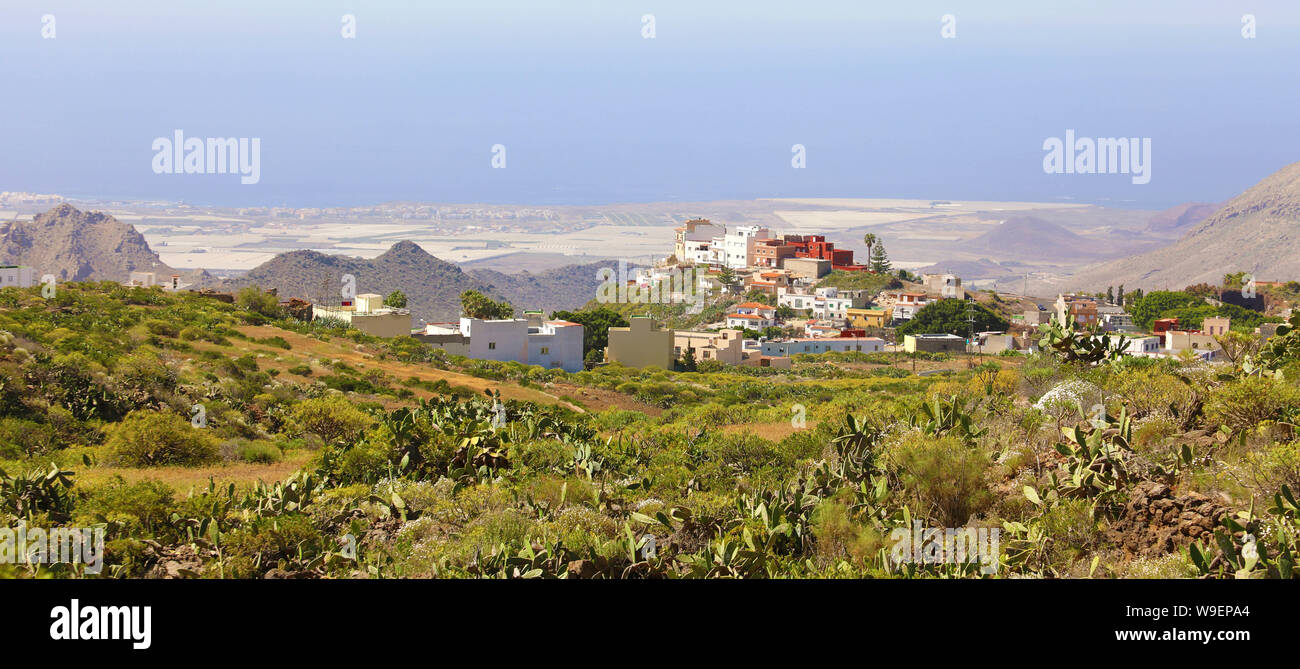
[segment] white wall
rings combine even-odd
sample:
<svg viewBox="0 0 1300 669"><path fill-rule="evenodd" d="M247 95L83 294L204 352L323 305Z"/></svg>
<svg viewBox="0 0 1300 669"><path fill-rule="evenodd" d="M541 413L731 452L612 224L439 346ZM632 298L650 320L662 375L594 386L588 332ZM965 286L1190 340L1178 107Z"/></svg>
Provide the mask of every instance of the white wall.
<svg viewBox="0 0 1300 669"><path fill-rule="evenodd" d="M12 267L0 268L0 288L7 287L15 287L25 288L33 286L33 275L32 268L27 266L18 266Z"/></svg>
<svg viewBox="0 0 1300 669"><path fill-rule="evenodd" d="M470 338L470 352L468 357L475 359L524 362L528 360L527 335L527 321L523 319L495 320L484 320L461 317L461 334Z"/></svg>
<svg viewBox="0 0 1300 669"><path fill-rule="evenodd" d="M540 366L548 369L561 368L568 372L583 371L583 349L584 327L580 325L560 325L548 322L537 328L538 332L527 334L528 357L527 364Z"/></svg>
<svg viewBox="0 0 1300 669"><path fill-rule="evenodd" d="M762 354L768 356L790 356L798 354L817 354L829 352L878 352L883 350L883 340L876 338L824 338L813 341L794 340L790 341L770 341L762 343Z"/></svg>

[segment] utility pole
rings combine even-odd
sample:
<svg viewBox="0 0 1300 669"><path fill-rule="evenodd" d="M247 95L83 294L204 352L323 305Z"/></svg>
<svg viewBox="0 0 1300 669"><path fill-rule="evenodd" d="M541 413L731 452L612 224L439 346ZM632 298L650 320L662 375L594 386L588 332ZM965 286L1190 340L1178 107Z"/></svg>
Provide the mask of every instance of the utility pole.
<svg viewBox="0 0 1300 669"><path fill-rule="evenodd" d="M974 299L968 299L967 306L968 336L968 343L973 342L974 340L974 325L975 321L973 308L974 308ZM978 353L978 344L977 346L977 355Z"/></svg>

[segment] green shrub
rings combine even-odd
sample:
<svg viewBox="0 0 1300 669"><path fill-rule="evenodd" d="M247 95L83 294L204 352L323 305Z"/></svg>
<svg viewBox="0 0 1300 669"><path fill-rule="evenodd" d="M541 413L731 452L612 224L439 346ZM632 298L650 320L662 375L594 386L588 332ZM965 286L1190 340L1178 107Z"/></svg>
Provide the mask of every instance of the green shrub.
<svg viewBox="0 0 1300 669"><path fill-rule="evenodd" d="M91 526L101 521L100 516L115 528L115 536L169 540L176 540L180 537L170 522L170 516L176 509L173 489L164 483L150 480L128 483L118 475L106 483L94 486L81 491L74 522L83 526Z"/></svg>
<svg viewBox="0 0 1300 669"><path fill-rule="evenodd" d="M152 319L144 321L145 328L152 334L165 337L174 338L178 336L180 332L179 327L172 323L160 320Z"/></svg>
<svg viewBox="0 0 1300 669"><path fill-rule="evenodd" d="M1246 459L1255 480L1259 485L1263 494L1269 496L1278 493L1284 484L1293 491L1300 490L1300 440L1287 443L1277 443L1261 451L1248 454Z"/></svg>
<svg viewBox="0 0 1300 669"><path fill-rule="evenodd" d="M1131 415L1137 418L1149 416L1161 417L1182 423L1190 419L1201 398L1191 385L1173 374L1154 368L1136 368L1122 370L1106 384L1107 390L1117 394L1127 403Z"/></svg>
<svg viewBox="0 0 1300 669"><path fill-rule="evenodd" d="M279 335L255 340L257 343L279 348L286 350L291 350L292 348L291 344Z"/></svg>
<svg viewBox="0 0 1300 669"><path fill-rule="evenodd" d="M246 462L264 464L268 464L278 462L283 459L283 453L275 445L262 442L250 442L239 447L236 452L238 458Z"/></svg>
<svg viewBox="0 0 1300 669"><path fill-rule="evenodd" d="M294 434L298 435L308 433L315 434L327 443L353 443L370 427L376 423L374 418L358 409L353 403L341 396L331 396L304 400L296 405L291 412Z"/></svg>
<svg viewBox="0 0 1300 669"><path fill-rule="evenodd" d="M1263 422L1277 419L1285 408L1300 406L1300 390L1286 382L1264 377L1246 377L1229 382L1214 390L1206 402L1205 413L1212 424L1222 424L1237 432L1253 429Z"/></svg>
<svg viewBox="0 0 1300 669"><path fill-rule="evenodd" d="M55 448L57 443L53 428L49 425L20 418L7 417L0 420L0 458L13 459L46 454Z"/></svg>
<svg viewBox="0 0 1300 669"><path fill-rule="evenodd" d="M143 410L137 410L129 413L120 424L114 427L107 443L111 451L123 465L141 467L165 465L193 466L210 463L219 459L219 447L216 438L204 428L195 428L185 419L174 414Z"/></svg>
<svg viewBox="0 0 1300 669"><path fill-rule="evenodd" d="M972 517L990 506L993 499L985 478L991 464L988 454L977 446L969 446L957 436L934 437L918 432L913 432L904 437L900 443L890 450L891 467L900 484L902 494L917 515L924 515L941 527L961 527Z"/></svg>
<svg viewBox="0 0 1300 669"><path fill-rule="evenodd" d="M237 578L249 578L259 576L270 569L281 565L293 571L299 559L307 560L320 554L326 547L325 539L305 515L284 515L276 517L261 517L223 537L223 552L226 556L225 571L227 576Z"/></svg>

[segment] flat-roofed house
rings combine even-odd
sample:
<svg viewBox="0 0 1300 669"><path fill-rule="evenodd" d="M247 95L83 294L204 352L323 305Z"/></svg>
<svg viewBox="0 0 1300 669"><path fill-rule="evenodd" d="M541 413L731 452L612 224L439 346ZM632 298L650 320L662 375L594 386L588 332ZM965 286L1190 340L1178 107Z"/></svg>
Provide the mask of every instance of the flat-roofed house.
<svg viewBox="0 0 1300 669"><path fill-rule="evenodd" d="M888 311L882 308L850 308L846 310L846 317L850 326L858 328L883 328L889 320Z"/></svg>
<svg viewBox="0 0 1300 669"><path fill-rule="evenodd" d="M725 264L734 269L742 269L752 265L754 250L758 238L766 238L770 235L768 229L757 225L737 226L734 231L723 236L723 245L725 256Z"/></svg>
<svg viewBox="0 0 1300 669"><path fill-rule="evenodd" d="M560 320L544 320L538 312L526 312L526 318L491 320L462 317L458 323L435 323L426 325L424 333L412 334L415 338L451 354L462 355L474 359L506 362L511 361L553 369L559 368L569 372L581 371L584 367L583 344L584 325Z"/></svg>
<svg viewBox="0 0 1300 669"><path fill-rule="evenodd" d="M716 360L728 365L739 365L743 359L743 334L741 330L733 329L725 329L715 332L679 331L673 332L674 346L674 357L680 359L688 349L693 350L693 356L697 363L706 360Z"/></svg>
<svg viewBox="0 0 1300 669"><path fill-rule="evenodd" d="M670 329L660 329L654 319L648 316L634 316L629 319L629 327L609 327L606 360L634 368L657 367L664 369L672 369L675 361L674 352L674 332Z"/></svg>
<svg viewBox="0 0 1300 669"><path fill-rule="evenodd" d="M728 314L726 318L726 327L737 328L747 328L757 330L776 325L775 307L753 302L747 302L734 306L734 312Z"/></svg>
<svg viewBox="0 0 1300 669"><path fill-rule="evenodd" d="M1103 330L1113 332L1128 332L1133 331L1137 328L1132 318L1123 307L1112 305L1098 305L1096 309L1099 321Z"/></svg>
<svg viewBox="0 0 1300 669"><path fill-rule="evenodd" d="M761 346L762 355L769 357L787 357L799 354L819 354L833 352L862 352L866 353L883 351L884 340L876 337L828 337L826 338L804 338L764 341Z"/></svg>
<svg viewBox="0 0 1300 669"><path fill-rule="evenodd" d="M1124 352L1129 355L1141 357L1154 357L1160 354L1164 341L1163 337L1151 335L1135 335L1137 336L1128 337Z"/></svg>
<svg viewBox="0 0 1300 669"><path fill-rule="evenodd" d="M783 268L789 270L794 276L811 280L815 280L827 275L832 271L832 261L828 259L808 258L795 257L783 259Z"/></svg>
<svg viewBox="0 0 1300 669"><path fill-rule="evenodd" d="M815 304L817 296L801 289L785 288L779 288L777 292L777 305L799 310L812 310Z"/></svg>
<svg viewBox="0 0 1300 669"><path fill-rule="evenodd" d="M1207 335L1216 336L1221 336L1227 333L1230 329L1230 319L1226 317L1207 317L1202 322L1201 331Z"/></svg>
<svg viewBox="0 0 1300 669"><path fill-rule="evenodd" d="M1023 315L1024 325L1032 327L1050 323L1053 312L1048 310L1038 309L1032 309L1024 311Z"/></svg>
<svg viewBox="0 0 1300 669"><path fill-rule="evenodd" d="M760 238L755 241L753 252L753 265L757 267L770 268L782 268L786 259L795 257L796 246L785 243L782 239Z"/></svg>
<svg viewBox="0 0 1300 669"><path fill-rule="evenodd" d="M1056 316L1059 322L1065 323L1068 317L1073 316L1075 323L1081 327L1088 327L1099 323L1098 305L1095 299L1072 295L1058 294L1058 299L1055 304Z"/></svg>
<svg viewBox="0 0 1300 669"><path fill-rule="evenodd" d="M547 320L535 325L529 325L527 337L528 355L527 364L539 366L549 369L559 368L571 373L584 370L584 326L578 323L560 320Z"/></svg>
<svg viewBox="0 0 1300 669"><path fill-rule="evenodd" d="M1211 361L1220 347L1214 336L1198 331L1169 330L1164 333L1165 339L1165 349L1170 352L1176 354L1186 350L1190 350Z"/></svg>
<svg viewBox="0 0 1300 669"><path fill-rule="evenodd" d="M709 263L709 248L713 238L725 235L725 227L711 223L708 219L690 219L681 226L674 229L675 235L674 255L679 261L697 263Z"/></svg>
<svg viewBox="0 0 1300 669"><path fill-rule="evenodd" d="M387 307L383 305L383 296L367 292L356 296L354 303L336 306L312 304L313 319L328 318L343 321L350 327L373 336L384 337L410 336L412 320L409 309Z"/></svg>
<svg viewBox="0 0 1300 669"><path fill-rule="evenodd" d="M977 333L969 348L973 352L988 354L996 354L1004 351L1016 349L1014 336L1000 331L986 331Z"/></svg>
<svg viewBox="0 0 1300 669"><path fill-rule="evenodd" d="M904 335L904 352L965 352L966 340L962 337L947 333L929 334Z"/></svg>
<svg viewBox="0 0 1300 669"><path fill-rule="evenodd" d="M929 303L928 297L925 292L911 291L901 291L891 294L894 298L894 304L892 316L895 320L911 320L919 310Z"/></svg>
<svg viewBox="0 0 1300 669"><path fill-rule="evenodd" d="M0 267L0 288L11 287L27 288L33 286L33 271L31 267L18 265L4 265Z"/></svg>
<svg viewBox="0 0 1300 669"><path fill-rule="evenodd" d="M943 298L965 299L965 292L960 278L952 274L936 274L922 274L922 282L927 293Z"/></svg>

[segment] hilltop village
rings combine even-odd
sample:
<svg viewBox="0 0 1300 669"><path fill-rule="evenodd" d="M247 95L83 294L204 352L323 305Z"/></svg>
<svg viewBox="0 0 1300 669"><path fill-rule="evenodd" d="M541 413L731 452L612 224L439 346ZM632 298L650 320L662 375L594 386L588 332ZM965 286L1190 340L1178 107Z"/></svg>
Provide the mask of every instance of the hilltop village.
<svg viewBox="0 0 1300 669"><path fill-rule="evenodd" d="M452 355L478 360L509 361L574 372L605 364L683 370L741 365L790 369L794 356L832 353L993 354L1036 351L1042 326L1071 323L1081 330L1124 335L1122 354L1143 357L1186 357L1210 361L1235 355L1221 340L1231 333L1265 340L1287 316L1300 288L1295 282L1264 282L1243 273L1225 275L1222 287L1203 285L1145 295L1141 290L1085 294L1058 294L1054 300L985 290L968 290L960 276L945 272L914 273L892 267L882 239L866 234L867 259L816 234L781 234L757 225L727 226L697 217L672 230L663 257L651 265L602 270L598 292L582 310L551 313L496 302L474 290L461 295L461 317L456 322L424 322L413 318L402 290L384 294L343 290L339 299L315 304L297 295L279 301L284 312L304 321L323 320L379 337L412 337ZM169 292L195 290L178 275L132 271L124 286L157 287ZM49 280L31 266L0 266L0 286L29 287ZM235 295L202 288L196 292L231 303Z"/></svg>

